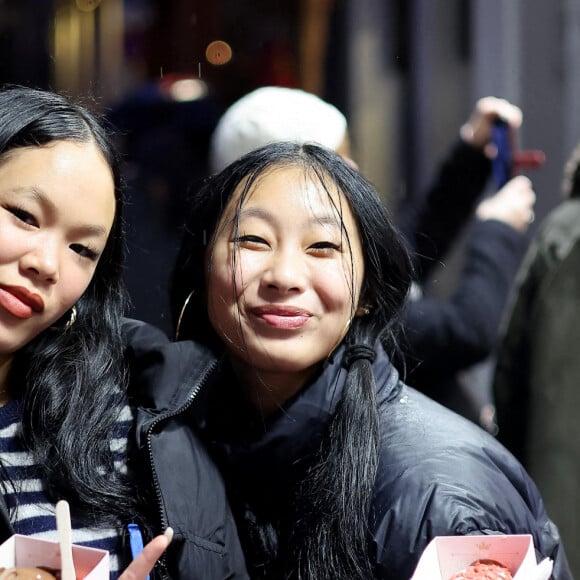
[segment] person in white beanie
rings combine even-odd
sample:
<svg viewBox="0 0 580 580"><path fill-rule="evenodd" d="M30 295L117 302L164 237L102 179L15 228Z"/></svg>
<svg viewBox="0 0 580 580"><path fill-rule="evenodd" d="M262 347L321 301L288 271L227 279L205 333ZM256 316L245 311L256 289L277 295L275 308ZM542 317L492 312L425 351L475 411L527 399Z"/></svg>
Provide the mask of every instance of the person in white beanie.
<svg viewBox="0 0 580 580"><path fill-rule="evenodd" d="M273 86L259 88L247 94L230 106L220 119L211 137L209 156L210 171L215 174L243 155L266 144L277 141L312 142L335 151L344 157L350 158L350 148L347 121L346 117L334 106L315 95L298 89Z"/></svg>

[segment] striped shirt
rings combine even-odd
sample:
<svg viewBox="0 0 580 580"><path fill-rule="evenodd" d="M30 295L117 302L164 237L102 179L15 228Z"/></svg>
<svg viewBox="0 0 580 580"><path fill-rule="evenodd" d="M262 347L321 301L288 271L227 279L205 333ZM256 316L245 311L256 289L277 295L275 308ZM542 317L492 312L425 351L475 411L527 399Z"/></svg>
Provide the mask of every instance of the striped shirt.
<svg viewBox="0 0 580 580"><path fill-rule="evenodd" d="M43 489L39 467L33 463L32 454L25 449L20 435L20 401L13 401L0 408L0 461L8 476L8 481L3 481L4 497L15 533L53 541L57 541L55 514L55 505L48 500ZM84 527L82 522L76 521L72 512L72 543L110 551L111 580L119 576L122 528L106 528ZM111 442L111 447L115 454L115 464L120 471L126 471L127 436L133 419L130 407L125 406L116 425L115 436Z"/></svg>

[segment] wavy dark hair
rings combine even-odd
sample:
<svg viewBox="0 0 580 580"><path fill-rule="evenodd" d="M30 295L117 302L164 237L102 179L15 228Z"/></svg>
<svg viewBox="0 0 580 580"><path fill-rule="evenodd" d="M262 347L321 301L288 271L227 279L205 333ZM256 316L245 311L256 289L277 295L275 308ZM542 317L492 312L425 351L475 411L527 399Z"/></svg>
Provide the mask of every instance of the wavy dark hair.
<svg viewBox="0 0 580 580"><path fill-rule="evenodd" d="M275 143L249 153L216 175L209 178L193 200L172 280L172 313L175 327L179 324L179 337L196 340L220 353L223 347L208 318L205 283L211 264L206 256L221 216L234 192L242 189L238 210L261 176L279 167L299 167L328 191L337 188L349 204L357 223L365 260L365 271L360 300L372 308L372 315L355 317L343 343L375 347L380 335L394 348L398 327L398 315L407 295L411 279L411 263L400 236L375 190L360 174L352 169L335 153L311 144ZM248 558L269 562L270 570L264 577L296 578L313 580L332 579L367 579L374 576L369 541L369 524L379 451L379 422L373 374L369 360L358 360L350 366L341 399L324 435L319 451L295 491L293 527L287 548L277 553L276 542L261 541L271 536L264 527L256 531ZM250 505L244 528L252 527ZM182 307L189 296L187 308Z"/></svg>
<svg viewBox="0 0 580 580"><path fill-rule="evenodd" d="M119 161L107 130L88 108L53 92L9 85L0 90L0 162L14 149L28 147L43 147L62 140L96 144L110 168L115 185L116 211L110 235L87 290L76 303L77 321L67 329L70 312L16 353L8 381L13 397L22 397L22 426L24 440L42 471L47 491L52 500L65 499L95 522L87 523L109 525L133 514L135 499L129 483L115 470L110 442L124 399L125 372L120 326L127 299L122 280L123 254L122 211Z"/></svg>

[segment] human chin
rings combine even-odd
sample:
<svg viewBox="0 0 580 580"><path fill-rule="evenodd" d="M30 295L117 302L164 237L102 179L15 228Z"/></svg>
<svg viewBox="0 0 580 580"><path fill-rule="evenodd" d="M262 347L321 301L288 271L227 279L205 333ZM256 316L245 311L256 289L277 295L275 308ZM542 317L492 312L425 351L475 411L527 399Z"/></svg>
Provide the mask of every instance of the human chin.
<svg viewBox="0 0 580 580"><path fill-rule="evenodd" d="M316 357L302 356L297 356L296 351L287 351L275 349L254 348L250 347L241 352L230 351L230 355L241 364L241 367L254 373L262 374L272 376L283 376L286 383L297 382L301 386L307 380L316 373L316 371L322 364L320 357Z"/></svg>
<svg viewBox="0 0 580 580"><path fill-rule="evenodd" d="M40 325L31 324L30 321L6 321L3 317L0 321L0 355L12 355L39 336L47 327L47 325Z"/></svg>

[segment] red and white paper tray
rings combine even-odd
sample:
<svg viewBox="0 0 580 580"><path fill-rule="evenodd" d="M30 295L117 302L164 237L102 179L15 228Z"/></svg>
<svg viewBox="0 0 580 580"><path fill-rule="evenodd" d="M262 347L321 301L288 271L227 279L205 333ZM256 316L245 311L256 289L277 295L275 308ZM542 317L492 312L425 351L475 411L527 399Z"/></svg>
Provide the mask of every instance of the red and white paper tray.
<svg viewBox="0 0 580 580"><path fill-rule="evenodd" d="M479 560L492 560L500 563L509 570L515 580L550 580L553 564L549 558L537 563L532 535L472 535L470 536L440 536L433 539L425 549L419 561L411 580L448 580L454 574Z"/></svg>
<svg viewBox="0 0 580 580"><path fill-rule="evenodd" d="M4 568L44 566L53 569L60 569L60 550L59 543L20 535L14 535L0 545L0 567ZM81 546L73 545L73 559L77 580L109 580L109 553L103 550Z"/></svg>

